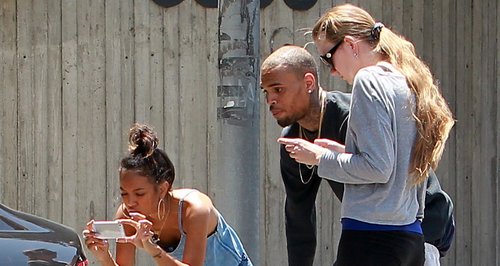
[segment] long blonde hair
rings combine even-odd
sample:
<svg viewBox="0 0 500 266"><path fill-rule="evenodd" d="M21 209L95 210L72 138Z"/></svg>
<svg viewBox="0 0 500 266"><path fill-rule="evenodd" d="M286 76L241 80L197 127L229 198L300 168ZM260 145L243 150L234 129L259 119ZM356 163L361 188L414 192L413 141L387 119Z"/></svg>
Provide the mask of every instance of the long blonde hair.
<svg viewBox="0 0 500 266"><path fill-rule="evenodd" d="M406 78L409 87L415 96L416 102L415 110L413 115L417 124L418 136L413 148L411 166L411 174L415 176L415 182L420 183L426 179L430 168L436 169L443 152L447 138L454 122L450 109L435 83L429 67L417 57L413 44L378 23L364 10L350 4L344 4L332 8L323 15L316 23L313 29L312 34L314 40L327 40L333 43L337 43L348 36L367 41L373 46L373 51L381 54L383 58L396 67Z"/></svg>

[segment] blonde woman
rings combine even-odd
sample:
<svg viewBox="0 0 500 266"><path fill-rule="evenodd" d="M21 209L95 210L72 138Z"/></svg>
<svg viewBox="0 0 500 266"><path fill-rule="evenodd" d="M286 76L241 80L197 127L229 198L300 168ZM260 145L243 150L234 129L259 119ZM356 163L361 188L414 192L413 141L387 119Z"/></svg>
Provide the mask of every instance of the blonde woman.
<svg viewBox="0 0 500 266"><path fill-rule="evenodd" d="M332 75L339 76L353 86L352 95L345 146L334 141L323 139L314 140L315 145L302 139L279 138L279 141L297 162L312 165L318 165L318 173L321 177L345 184L341 213L342 231L335 265L424 265L424 241L421 225L424 204L425 182L430 169L436 169L453 122L452 114L434 82L429 69L416 55L412 44L374 20L364 9L345 3L330 9L318 20L313 29L313 37L322 61L330 67Z"/></svg>

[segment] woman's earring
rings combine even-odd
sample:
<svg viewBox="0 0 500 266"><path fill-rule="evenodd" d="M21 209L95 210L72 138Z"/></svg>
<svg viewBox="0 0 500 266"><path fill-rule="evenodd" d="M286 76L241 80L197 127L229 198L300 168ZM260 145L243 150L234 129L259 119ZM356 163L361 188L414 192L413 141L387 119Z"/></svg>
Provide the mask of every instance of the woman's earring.
<svg viewBox="0 0 500 266"><path fill-rule="evenodd" d="M307 92L309 93L307 94L311 94L312 92L312 90L310 88Z"/></svg>
<svg viewBox="0 0 500 266"><path fill-rule="evenodd" d="M158 203L158 205L157 210L159 219L162 220L165 218L165 206L163 198L162 197ZM160 209L160 205L162 206L161 211ZM161 213L163 214L160 214Z"/></svg>

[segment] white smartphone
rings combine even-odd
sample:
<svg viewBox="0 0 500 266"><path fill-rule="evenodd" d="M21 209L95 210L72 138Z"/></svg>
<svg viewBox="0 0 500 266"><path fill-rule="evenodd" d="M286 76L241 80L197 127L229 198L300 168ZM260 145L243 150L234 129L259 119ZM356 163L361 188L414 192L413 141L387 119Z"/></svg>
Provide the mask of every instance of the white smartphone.
<svg viewBox="0 0 500 266"><path fill-rule="evenodd" d="M120 221L94 221L93 226L93 231L97 233L97 237L103 239L114 239L121 238L126 236L125 233L123 225Z"/></svg>

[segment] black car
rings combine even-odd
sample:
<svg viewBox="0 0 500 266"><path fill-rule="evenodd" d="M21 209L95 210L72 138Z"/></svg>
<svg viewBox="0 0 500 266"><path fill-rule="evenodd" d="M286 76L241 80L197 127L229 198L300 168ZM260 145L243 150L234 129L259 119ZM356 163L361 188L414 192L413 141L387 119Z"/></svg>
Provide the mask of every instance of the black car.
<svg viewBox="0 0 500 266"><path fill-rule="evenodd" d="M4 266L37 265L60 265L83 266L88 265L88 261L83 251L82 245L79 236L73 229L61 224L33 215L14 210L0 203L0 265Z"/></svg>

